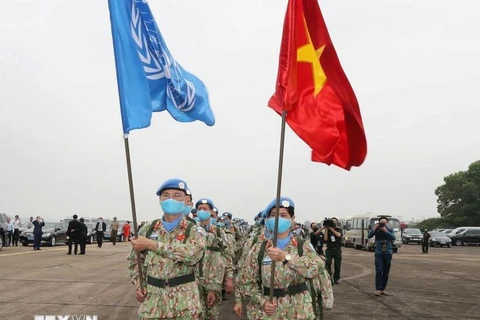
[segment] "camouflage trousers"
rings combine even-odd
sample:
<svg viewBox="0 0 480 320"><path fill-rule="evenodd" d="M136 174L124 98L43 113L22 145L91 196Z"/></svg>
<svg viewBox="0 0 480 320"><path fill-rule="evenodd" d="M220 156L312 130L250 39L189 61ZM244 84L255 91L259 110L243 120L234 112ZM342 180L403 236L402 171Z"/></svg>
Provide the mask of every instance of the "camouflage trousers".
<svg viewBox="0 0 480 320"><path fill-rule="evenodd" d="M212 306L208 306L207 303L207 299L208 291L201 287L201 297L203 310L202 315L199 319L204 320L215 320L219 319L219 306L221 299L221 293L219 292L215 292L216 298L216 303Z"/></svg>

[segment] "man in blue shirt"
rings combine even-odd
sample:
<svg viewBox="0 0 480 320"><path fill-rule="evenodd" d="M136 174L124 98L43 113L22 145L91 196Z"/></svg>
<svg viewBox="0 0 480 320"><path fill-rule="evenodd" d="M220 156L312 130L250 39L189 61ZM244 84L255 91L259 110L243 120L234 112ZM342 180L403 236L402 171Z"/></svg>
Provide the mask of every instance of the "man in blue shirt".
<svg viewBox="0 0 480 320"><path fill-rule="evenodd" d="M384 291L387 285L392 258L392 242L396 239L395 234L392 229L388 228L388 219L383 216L379 218L379 222L372 228L368 235L369 239L375 236L375 263L376 275L375 282L376 290L375 295L379 296L382 295L389 295Z"/></svg>

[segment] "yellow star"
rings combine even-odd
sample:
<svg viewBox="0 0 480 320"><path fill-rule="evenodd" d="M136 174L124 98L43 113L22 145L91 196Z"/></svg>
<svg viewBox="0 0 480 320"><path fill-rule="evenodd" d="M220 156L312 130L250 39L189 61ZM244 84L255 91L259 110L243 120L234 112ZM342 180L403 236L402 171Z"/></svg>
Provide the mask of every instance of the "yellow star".
<svg viewBox="0 0 480 320"><path fill-rule="evenodd" d="M308 39L308 43L304 45L297 49L297 62L307 62L312 64L312 69L314 84L314 97L316 97L323 87L325 83L327 78L325 73L320 63L320 57L325 49L325 45L317 49L314 48L308 29L306 23L305 18L304 21L305 31Z"/></svg>

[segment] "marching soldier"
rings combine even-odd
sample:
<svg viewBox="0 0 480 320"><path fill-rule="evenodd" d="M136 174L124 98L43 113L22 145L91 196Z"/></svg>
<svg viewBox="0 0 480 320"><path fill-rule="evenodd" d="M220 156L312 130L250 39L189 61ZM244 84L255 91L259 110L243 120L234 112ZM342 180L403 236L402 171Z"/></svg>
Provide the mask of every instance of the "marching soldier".
<svg viewBox="0 0 480 320"><path fill-rule="evenodd" d="M193 200L192 195L190 190L187 190L187 194L185 198L185 207L183 213L184 214L186 219L191 222L197 225L197 221L189 216L189 214L192 210Z"/></svg>
<svg viewBox="0 0 480 320"><path fill-rule="evenodd" d="M216 213L212 210L215 208L212 200L204 198L196 202L197 215L200 225L206 232L206 250L204 256L198 264L197 269L197 274L199 279L200 289L200 293L204 309L202 319L209 320L216 320L219 316L219 309L220 295L222 288L222 284L227 262L223 253L227 247L224 239L226 238L222 230L212 223L212 217Z"/></svg>
<svg viewBox="0 0 480 320"><path fill-rule="evenodd" d="M306 278L312 278L318 274L316 253L308 242L303 242L303 256L299 255L298 243L291 231L294 220L294 202L289 198L281 197L280 202L279 223L278 228L277 247L273 247L270 239L263 238L253 246L247 255L237 277L238 284L246 298L252 302L257 309L251 314L249 319L259 320L272 319L280 320L301 319L311 320L315 319L311 296L306 283ZM264 211L265 227L273 233L275 221L276 200L273 200ZM271 265L274 259L276 263L276 277L274 281L274 288L270 288ZM273 290L273 301L269 301L270 290Z"/></svg>
<svg viewBox="0 0 480 320"><path fill-rule="evenodd" d="M251 233L244 246L245 247L240 258L237 266L238 270L242 270L245 266L245 262L247 255L249 251L259 240L263 241L271 236L264 227L264 219L259 219L257 225L252 229ZM243 286L239 285L238 274L237 278L235 290L235 300L234 311L238 316L242 316L242 311L243 301L247 301L246 302L247 319L255 319L254 313L259 310L261 306L257 306L252 303L251 299L247 299L244 288ZM262 211L255 216L255 220L264 213ZM262 236L260 240L261 234Z"/></svg>
<svg viewBox="0 0 480 320"><path fill-rule="evenodd" d="M164 319L199 320L202 312L202 305L198 285L194 274L195 266L203 256L206 235L203 229L199 228L194 224L185 219L183 214L185 198L187 194L187 184L179 179L171 179L164 182L159 188L156 193L159 197L161 209L164 213L163 217L146 224L140 231L138 239L131 239L133 249L128 257L130 278L137 290L136 296L138 301L142 303L139 309L138 314L140 319ZM141 252L141 260L143 280L147 287L141 290L138 274L137 256L135 251Z"/></svg>

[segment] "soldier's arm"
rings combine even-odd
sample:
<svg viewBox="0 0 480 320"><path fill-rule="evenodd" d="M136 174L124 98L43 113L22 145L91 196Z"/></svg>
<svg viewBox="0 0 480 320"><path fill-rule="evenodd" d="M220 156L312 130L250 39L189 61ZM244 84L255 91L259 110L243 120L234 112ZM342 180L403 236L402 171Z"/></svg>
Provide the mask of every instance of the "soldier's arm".
<svg viewBox="0 0 480 320"><path fill-rule="evenodd" d="M297 255L292 256L292 259L285 265L287 266L301 276L307 278L312 278L316 276L319 272L317 262L317 254L313 249L308 241L303 242L303 254L302 258Z"/></svg>
<svg viewBox="0 0 480 320"><path fill-rule="evenodd" d="M139 280L139 276L137 260L137 255L136 251L132 248L127 258L128 262L128 275L130 276L132 284L136 285ZM142 268L142 274L144 277L144 281L147 270L147 268L144 263L145 261L145 257L146 257L145 253L140 253L141 264ZM149 223L140 229L139 234L141 236L145 236L150 226L150 223Z"/></svg>
<svg viewBox="0 0 480 320"><path fill-rule="evenodd" d="M177 261L182 262L190 266L193 266L197 264L203 256L206 246L206 242L205 235L199 232L197 227L193 226L190 231L190 235L185 243L164 243L158 242L158 246L155 253L167 258Z"/></svg>
<svg viewBox="0 0 480 320"><path fill-rule="evenodd" d="M262 267L258 265L258 255L261 245L260 241L249 250L245 258L244 263L237 274L236 281L237 286L241 291L244 297L250 299L252 303L256 304L262 307L267 299L260 290L258 285L259 277L259 268Z"/></svg>

